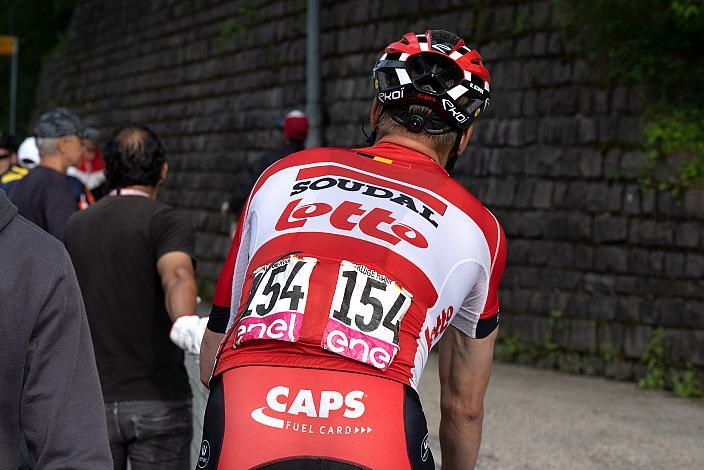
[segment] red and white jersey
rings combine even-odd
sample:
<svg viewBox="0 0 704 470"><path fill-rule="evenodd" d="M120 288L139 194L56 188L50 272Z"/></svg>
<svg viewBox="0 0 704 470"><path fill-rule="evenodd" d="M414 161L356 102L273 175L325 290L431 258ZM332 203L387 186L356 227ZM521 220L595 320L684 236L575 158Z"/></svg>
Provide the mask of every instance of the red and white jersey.
<svg viewBox="0 0 704 470"><path fill-rule="evenodd" d="M316 148L293 154L270 166L258 180L245 208L229 254L217 284L213 311L230 311L229 331L221 346L215 374L243 365L277 365L353 371L382 376L416 387L432 346L436 343L450 324L472 338L483 338L493 331L498 323L498 286L505 264L505 238L497 219L438 164L419 152L389 143L363 149Z"/></svg>

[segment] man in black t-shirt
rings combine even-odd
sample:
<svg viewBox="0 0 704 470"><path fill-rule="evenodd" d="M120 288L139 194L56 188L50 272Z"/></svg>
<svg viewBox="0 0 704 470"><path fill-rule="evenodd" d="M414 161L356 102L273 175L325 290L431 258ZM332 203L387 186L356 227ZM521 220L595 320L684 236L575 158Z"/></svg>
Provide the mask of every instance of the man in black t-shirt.
<svg viewBox="0 0 704 470"><path fill-rule="evenodd" d="M115 130L106 144L105 160L107 182L114 190L91 207L72 216L66 226L65 242L74 264L86 306L105 403L109 434L115 469L125 469L129 459L133 469L158 468L164 470L189 468L189 445L192 433L190 392L181 349L170 341L170 331L183 332L184 328L200 322L196 315L196 286L194 274L194 229L183 213L155 200L159 186L164 180L168 170L163 147L154 132L143 126L131 125ZM179 346L186 348L194 345L181 342Z"/></svg>
<svg viewBox="0 0 704 470"><path fill-rule="evenodd" d="M78 164L83 151L81 138L86 128L76 114L65 108L56 108L45 113L40 117L34 130L41 160L39 165L33 169L13 186L8 194L13 203L17 206L20 214L63 242L64 225L71 214L80 208L74 191L66 175L69 166Z"/></svg>

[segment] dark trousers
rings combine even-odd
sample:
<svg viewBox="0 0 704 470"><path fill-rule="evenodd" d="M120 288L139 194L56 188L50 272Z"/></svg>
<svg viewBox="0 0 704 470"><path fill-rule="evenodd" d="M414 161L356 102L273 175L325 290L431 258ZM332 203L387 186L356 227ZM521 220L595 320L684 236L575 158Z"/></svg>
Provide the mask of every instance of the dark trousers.
<svg viewBox="0 0 704 470"><path fill-rule="evenodd" d="M128 459L132 470L190 470L190 441L192 437L192 414L190 399L179 401L126 401L105 403L108 433L115 470L126 470Z"/></svg>

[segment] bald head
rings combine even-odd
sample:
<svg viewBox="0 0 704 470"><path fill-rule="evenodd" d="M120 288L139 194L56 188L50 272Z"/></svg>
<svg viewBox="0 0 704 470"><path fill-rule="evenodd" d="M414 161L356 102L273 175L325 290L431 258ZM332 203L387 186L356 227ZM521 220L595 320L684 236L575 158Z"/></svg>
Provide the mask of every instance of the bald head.
<svg viewBox="0 0 704 470"><path fill-rule="evenodd" d="M130 186L139 185L156 187L161 181L165 164L165 151L156 133L144 125L130 124L117 128L111 135L106 144L104 157L106 169L106 178L111 188L122 188Z"/></svg>

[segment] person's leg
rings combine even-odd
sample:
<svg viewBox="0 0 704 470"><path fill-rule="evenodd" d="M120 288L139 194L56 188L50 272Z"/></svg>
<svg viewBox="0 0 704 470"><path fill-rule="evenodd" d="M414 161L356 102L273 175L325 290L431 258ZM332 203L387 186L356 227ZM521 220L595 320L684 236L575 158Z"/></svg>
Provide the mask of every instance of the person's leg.
<svg viewBox="0 0 704 470"><path fill-rule="evenodd" d="M132 470L187 470L191 469L190 458L190 442L192 435L192 415L190 399L181 401L142 401L124 402L128 405L133 436L128 445L128 456Z"/></svg>
<svg viewBox="0 0 704 470"><path fill-rule="evenodd" d="M200 382L199 361L199 356L191 353L185 353L184 361L188 375L189 383L193 395L192 402L193 426L193 436L190 447L191 457L191 469L196 466L198 457L201 449L201 437L203 433L203 423L206 405L208 401L208 389Z"/></svg>
<svg viewBox="0 0 704 470"><path fill-rule="evenodd" d="M18 465L17 470L31 470L33 466L30 459L27 444L23 435L20 441L19 457L18 460Z"/></svg>
<svg viewBox="0 0 704 470"><path fill-rule="evenodd" d="M113 460L114 470L126 470L127 466L126 443L120 425L120 411L118 402L105 402L105 409L108 433L108 437Z"/></svg>

